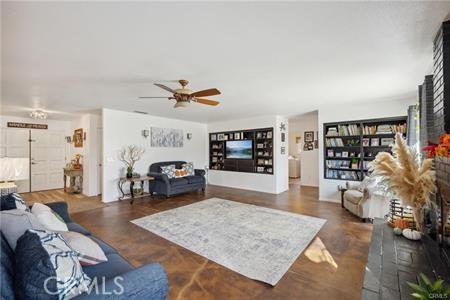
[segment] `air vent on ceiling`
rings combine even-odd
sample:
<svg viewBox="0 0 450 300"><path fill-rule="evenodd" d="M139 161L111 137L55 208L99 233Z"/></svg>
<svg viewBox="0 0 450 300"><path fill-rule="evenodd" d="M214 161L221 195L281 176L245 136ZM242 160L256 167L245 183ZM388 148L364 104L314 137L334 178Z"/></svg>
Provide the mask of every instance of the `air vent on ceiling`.
<svg viewBox="0 0 450 300"><path fill-rule="evenodd" d="M148 114L148 113L143 111L139 111L135 110L134 112L136 113L143 114Z"/></svg>

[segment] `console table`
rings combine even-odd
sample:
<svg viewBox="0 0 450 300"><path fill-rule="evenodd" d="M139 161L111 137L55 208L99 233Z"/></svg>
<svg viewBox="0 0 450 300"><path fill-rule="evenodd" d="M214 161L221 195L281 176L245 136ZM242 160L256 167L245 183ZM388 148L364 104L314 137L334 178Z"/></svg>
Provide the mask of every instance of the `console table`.
<svg viewBox="0 0 450 300"><path fill-rule="evenodd" d="M134 200L134 199L149 196L151 197L151 194L147 192L144 192L144 182L147 181L153 180L156 178L149 176L139 176L141 177L129 178L123 177L119 179L118 186L119 189L122 195L118 199L121 200L130 199L130 204L132 204ZM143 192L139 195L135 195L134 192L133 188L135 184L136 183L140 183ZM123 188L126 183L129 183L129 187L130 191L129 193L125 193L123 189Z"/></svg>
<svg viewBox="0 0 450 300"><path fill-rule="evenodd" d="M64 173L63 177L64 183L64 192L75 193L80 193L82 192L83 180L83 169L64 168ZM70 182L69 189L66 188L67 181L67 177L71 178L70 179Z"/></svg>

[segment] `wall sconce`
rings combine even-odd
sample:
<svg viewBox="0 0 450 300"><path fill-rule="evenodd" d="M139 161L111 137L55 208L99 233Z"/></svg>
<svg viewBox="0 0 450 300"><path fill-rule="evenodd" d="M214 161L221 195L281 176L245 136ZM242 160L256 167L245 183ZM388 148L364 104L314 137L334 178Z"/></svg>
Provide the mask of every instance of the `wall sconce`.
<svg viewBox="0 0 450 300"><path fill-rule="evenodd" d="M187 133L187 139L190 140L192 139L192 133Z"/></svg>
<svg viewBox="0 0 450 300"><path fill-rule="evenodd" d="M149 130L142 130L142 135L145 139L146 138L149 136Z"/></svg>

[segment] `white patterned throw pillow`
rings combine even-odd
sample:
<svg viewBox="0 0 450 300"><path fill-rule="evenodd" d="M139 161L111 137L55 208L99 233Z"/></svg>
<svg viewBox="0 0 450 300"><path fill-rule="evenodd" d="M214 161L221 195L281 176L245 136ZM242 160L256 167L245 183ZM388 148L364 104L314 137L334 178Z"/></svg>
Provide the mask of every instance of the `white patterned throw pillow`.
<svg viewBox="0 0 450 300"><path fill-rule="evenodd" d="M166 174L168 177L170 179L175 177L175 166L174 164L172 165L160 166L161 170L161 173Z"/></svg>
<svg viewBox="0 0 450 300"><path fill-rule="evenodd" d="M189 162L187 163L186 163L182 165L182 169L186 171L187 175L187 176L191 176L195 175L194 167L193 162Z"/></svg>
<svg viewBox="0 0 450 300"><path fill-rule="evenodd" d="M79 254L70 247L61 234L53 232L38 230L29 230L29 232L38 235L42 246L48 254L52 265L55 271L57 279L56 284L59 299L70 299L84 292L88 291L91 280L83 271L78 258Z"/></svg>
<svg viewBox="0 0 450 300"><path fill-rule="evenodd" d="M34 203L31 210L32 214L35 215L38 220L47 230L54 231L68 231L68 227L62 220L51 208L46 205L39 203Z"/></svg>

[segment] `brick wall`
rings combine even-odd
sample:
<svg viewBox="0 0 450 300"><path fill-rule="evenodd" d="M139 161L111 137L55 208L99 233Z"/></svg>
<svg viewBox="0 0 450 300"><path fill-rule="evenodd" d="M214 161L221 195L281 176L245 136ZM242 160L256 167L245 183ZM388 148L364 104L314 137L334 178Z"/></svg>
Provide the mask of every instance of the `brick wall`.
<svg viewBox="0 0 450 300"><path fill-rule="evenodd" d="M434 140L437 138L434 133L434 110L433 87L433 75L426 75L423 84L419 86L420 120L420 142L421 148L428 145L428 141Z"/></svg>

